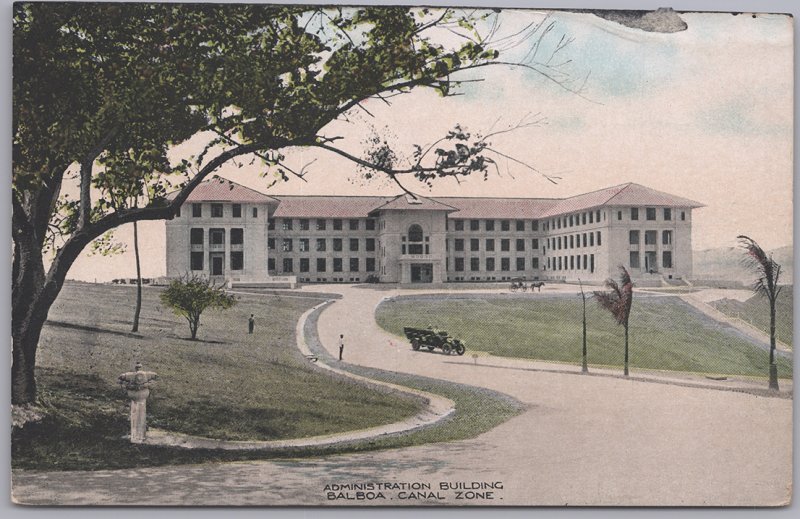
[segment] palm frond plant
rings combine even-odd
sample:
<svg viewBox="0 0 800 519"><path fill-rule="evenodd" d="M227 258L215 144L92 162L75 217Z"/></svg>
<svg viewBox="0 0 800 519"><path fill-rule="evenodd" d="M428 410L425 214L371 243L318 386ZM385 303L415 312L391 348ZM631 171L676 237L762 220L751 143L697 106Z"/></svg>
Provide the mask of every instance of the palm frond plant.
<svg viewBox="0 0 800 519"><path fill-rule="evenodd" d="M610 278L606 280L605 285L608 291L595 291L594 296L600 305L611 313L617 324L624 326L624 375L629 376L629 320L633 297L633 284L629 273L624 266L619 266L620 274L620 279L619 283Z"/></svg>
<svg viewBox="0 0 800 519"><path fill-rule="evenodd" d="M780 278L781 266L773 260L772 255L768 255L752 238L739 234L738 239L741 247L745 250L745 256L743 262L757 277L752 284L753 291L767 299L769 303L770 317L769 381L769 389L779 390L777 367L775 352L776 346L776 304L778 296L783 288L777 284Z"/></svg>

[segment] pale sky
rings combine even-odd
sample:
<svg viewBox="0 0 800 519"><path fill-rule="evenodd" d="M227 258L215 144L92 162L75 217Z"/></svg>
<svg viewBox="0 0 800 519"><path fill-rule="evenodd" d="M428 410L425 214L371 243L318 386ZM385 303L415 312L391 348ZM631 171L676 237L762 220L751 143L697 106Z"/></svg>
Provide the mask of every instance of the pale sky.
<svg viewBox="0 0 800 519"><path fill-rule="evenodd" d="M497 66L470 75L484 80L464 87L462 97L442 98L432 92L418 91L393 99L392 107L376 101L366 105L374 118L361 111L347 123L333 123L322 133L346 137L340 146L358 156L369 124L383 131L402 151L414 143L429 144L458 122L474 133L513 124L527 113L540 114L547 124L519 130L494 139L492 146L537 168L541 172L562 177L557 185L511 162L501 164L501 175L436 183L432 190L408 180L406 186L422 195L564 197L630 181L699 201L707 206L694 212L693 246L695 250L734 245L737 234L748 234L767 249L792 244L792 180L793 62L791 18L775 15L683 14L688 30L671 34L647 33L585 14L555 13L550 15L557 23L551 37L556 42L563 34L575 40L558 55L573 60L569 66L576 78L590 73L582 97L569 93L531 71ZM324 152L292 149L287 162L296 168L309 163L306 183L296 179L269 189L257 166L228 164L217 174L270 194L330 194L347 195L398 194L399 188L383 180L366 181L349 161ZM96 280L135 276L132 245L127 253L112 258L84 255L73 267L69 278ZM143 276L153 277L165 274L164 222L141 222ZM503 30L509 32L543 16L536 11L504 11ZM132 239L131 225L118 231L118 238L127 243ZM506 58L512 61L528 52L522 47ZM189 143L175 152L196 149L196 143Z"/></svg>

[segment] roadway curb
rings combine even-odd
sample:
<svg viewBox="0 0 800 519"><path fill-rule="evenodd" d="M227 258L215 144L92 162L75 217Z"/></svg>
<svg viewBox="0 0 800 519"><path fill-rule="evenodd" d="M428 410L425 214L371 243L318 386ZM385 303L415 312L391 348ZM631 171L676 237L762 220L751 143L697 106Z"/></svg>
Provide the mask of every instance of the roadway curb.
<svg viewBox="0 0 800 519"><path fill-rule="evenodd" d="M330 299L307 310L299 319L295 330L298 350L307 358L320 368L356 381L408 394L425 400L427 406L421 412L412 417L402 421L375 427L341 433L286 440L260 441L241 441L221 440L165 431L156 429L149 429L145 443L149 445L170 446L191 449L246 450L275 451L287 449L331 446L376 439L387 436L410 432L433 425L450 416L455 410L455 403L450 399L437 395L386 382L375 380L335 368L321 361L311 351L306 342L304 331L307 319L316 312L320 312L336 300Z"/></svg>

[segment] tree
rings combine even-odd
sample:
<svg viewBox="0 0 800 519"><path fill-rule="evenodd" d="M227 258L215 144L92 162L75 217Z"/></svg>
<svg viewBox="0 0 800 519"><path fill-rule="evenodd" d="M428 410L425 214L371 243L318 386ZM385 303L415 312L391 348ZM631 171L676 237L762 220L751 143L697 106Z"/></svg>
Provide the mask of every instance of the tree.
<svg viewBox="0 0 800 519"><path fill-rule="evenodd" d="M586 296L582 286L582 282L579 278L579 284L581 293L582 301L582 373L588 373L588 362L587 339L587 330L586 307Z"/></svg>
<svg viewBox="0 0 800 519"><path fill-rule="evenodd" d="M196 340L197 331L199 326L201 314L208 308L218 308L224 310L230 308L236 304L236 300L234 296L226 293L224 287L215 285L208 278L187 275L183 278L173 280L165 291L160 294L160 298L163 304L171 308L176 315L183 316L188 321L192 340Z"/></svg>
<svg viewBox="0 0 800 519"><path fill-rule="evenodd" d="M133 229L134 249L137 280L137 288L135 309L132 327L132 332L138 332L142 300L142 282L139 250L138 229L137 221L133 221Z"/></svg>
<svg viewBox="0 0 800 519"><path fill-rule="evenodd" d="M775 353L776 347L776 301L783 287L778 285L781 271L781 266L773 260L772 255L768 255L751 237L740 235L736 237L740 242L741 247L745 250L746 254L744 262L749 269L755 273L757 277L752 286L755 293L766 298L769 302L770 320L769 382L769 388L773 390L779 390L777 366Z"/></svg>
<svg viewBox="0 0 800 519"><path fill-rule="evenodd" d="M617 324L624 326L624 375L629 377L629 320L633 297L633 284L629 274L625 267L620 265L620 283L610 278L606 280L605 285L609 290L605 292L595 290L594 295L600 306L609 311Z"/></svg>
<svg viewBox="0 0 800 519"><path fill-rule="evenodd" d="M403 163L380 141L361 157L338 146L342 137L323 133L327 125L363 108L365 99L391 103L391 98L419 88L433 89L443 96L453 95L462 82L475 80L462 74L491 65L515 65L537 73L568 91L580 91L553 55L566 45L562 40L548 52L535 52L553 24L546 19L510 36L499 37L496 11L382 7L350 8L238 4L76 3L15 3L14 8L13 100L12 285L12 404L32 403L36 396L34 370L39 337L50 308L61 290L69 269L87 245L123 224L147 220L171 219L195 187L225 163L249 156L277 181L304 175L284 165L284 150L294 147L315 147L336 153L395 180L407 174L424 181L487 173L502 153L491 147L491 136L540 122L523 119L513 127L475 135L458 126L434 145L414 147L413 159ZM194 136L208 139L202 153L176 157L168 152ZM512 63L502 60L500 51L513 47L515 42L529 42L531 49L524 62ZM70 183L77 184L78 197L63 192ZM53 253L47 269L45 257Z"/></svg>

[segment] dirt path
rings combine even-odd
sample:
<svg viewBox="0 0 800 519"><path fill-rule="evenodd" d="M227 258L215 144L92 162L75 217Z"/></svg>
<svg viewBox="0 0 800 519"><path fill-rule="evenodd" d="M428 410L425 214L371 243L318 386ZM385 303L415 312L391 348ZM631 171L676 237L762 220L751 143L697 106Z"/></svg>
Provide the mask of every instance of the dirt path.
<svg viewBox="0 0 800 519"><path fill-rule="evenodd" d="M345 295L321 314L318 328L323 345L333 353L339 332L346 335L345 361L361 365L440 378L489 388L511 395L530 406L524 413L476 438L458 442L310 460L217 464L85 473L14 472L14 496L28 503L98 504L341 505L367 504L416 505L423 502L453 505L707 505L752 506L785 504L790 498L792 446L792 400L664 383L651 383L606 376L587 377L565 371L564 366L508 359L459 357L412 351L405 342L384 332L374 322L372 310L389 291L336 286L328 289ZM408 499L409 490L384 490L376 500L357 500L357 490L340 490L336 485L374 485L382 483L431 485L418 499ZM441 485L495 487L473 491L440 490Z"/></svg>

